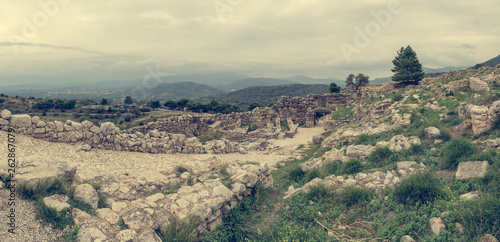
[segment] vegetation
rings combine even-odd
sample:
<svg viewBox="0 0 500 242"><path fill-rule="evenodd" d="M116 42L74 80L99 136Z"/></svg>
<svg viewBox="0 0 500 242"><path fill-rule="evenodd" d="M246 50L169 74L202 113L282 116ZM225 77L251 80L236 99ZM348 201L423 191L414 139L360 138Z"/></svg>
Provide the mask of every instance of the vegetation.
<svg viewBox="0 0 500 242"><path fill-rule="evenodd" d="M367 76L361 73L359 73L356 77L354 74L350 74L346 79L346 89L351 90L358 90L360 87L365 86L369 83L369 76Z"/></svg>
<svg viewBox="0 0 500 242"><path fill-rule="evenodd" d="M442 166L445 169L456 169L460 161L474 155L477 151L476 147L468 140L464 138L453 138L443 147L441 153L444 159Z"/></svg>
<svg viewBox="0 0 500 242"><path fill-rule="evenodd" d="M193 242L198 241L197 236L197 231L196 229L199 223L199 218L193 217L188 217L180 221L176 216L169 218L170 222L162 227L156 230L156 232L162 241L169 242L179 241L188 242Z"/></svg>
<svg viewBox="0 0 500 242"><path fill-rule="evenodd" d="M412 82L418 84L423 78L425 73L423 72L422 67L420 63L417 58L416 52L409 46L405 47L407 48L402 47L397 53L397 55L393 61L394 67L391 71L395 73L392 78L392 81L399 82L406 82L404 83Z"/></svg>
<svg viewBox="0 0 500 242"><path fill-rule="evenodd" d="M336 83L332 82L329 86L329 89L330 93L338 93L342 90L341 89Z"/></svg>
<svg viewBox="0 0 500 242"><path fill-rule="evenodd" d="M205 112L217 113L221 113L226 114L234 112L239 112L242 110L238 106L232 105L225 103L221 103L215 100L213 100L208 103L204 103L196 101L186 99L182 99L178 101L168 100L164 103L164 106L172 110L181 110L185 109L189 111L200 113Z"/></svg>
<svg viewBox="0 0 500 242"><path fill-rule="evenodd" d="M442 198L445 194L441 189L439 184L439 180L430 173L429 172L425 173L418 172L403 180L395 186L394 194L397 201L403 204L412 205L420 204L431 203L438 199Z"/></svg>
<svg viewBox="0 0 500 242"><path fill-rule="evenodd" d="M204 144L209 141L214 140L220 140L223 136L224 134L225 133L219 130L209 130L209 131L199 137L199 141L203 144Z"/></svg>

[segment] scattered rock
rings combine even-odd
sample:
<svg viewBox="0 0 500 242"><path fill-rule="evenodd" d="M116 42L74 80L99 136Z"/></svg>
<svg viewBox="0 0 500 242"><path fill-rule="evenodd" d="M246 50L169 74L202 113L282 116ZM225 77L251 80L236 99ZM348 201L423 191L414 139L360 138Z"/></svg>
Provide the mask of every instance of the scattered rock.
<svg viewBox="0 0 500 242"><path fill-rule="evenodd" d="M425 128L424 131L426 137L429 138L438 138L441 134L439 129L435 127L431 126L432 127Z"/></svg>
<svg viewBox="0 0 500 242"><path fill-rule="evenodd" d="M77 239L80 242L88 242L101 241L105 241L107 238L99 229L95 228L88 228L84 226L85 227L81 227L78 232Z"/></svg>
<svg viewBox="0 0 500 242"><path fill-rule="evenodd" d="M481 239L481 242L498 242L498 241L494 236L490 234L488 234L484 235Z"/></svg>
<svg viewBox="0 0 500 242"><path fill-rule="evenodd" d="M6 109L5 109L0 112L0 116L2 119L6 119L6 120L10 119L12 115L10 111Z"/></svg>
<svg viewBox="0 0 500 242"><path fill-rule="evenodd" d="M404 235L406 236L401 237L400 242L415 242L415 240L410 236L408 235Z"/></svg>
<svg viewBox="0 0 500 242"><path fill-rule="evenodd" d="M481 191L473 191L460 195L461 200L462 199L469 200L477 199L481 195Z"/></svg>
<svg viewBox="0 0 500 242"><path fill-rule="evenodd" d="M468 178L484 177L489 167L489 163L486 161L471 161L469 162L463 162L459 163L458 168L456 174L456 179L459 180L470 179Z"/></svg>
<svg viewBox="0 0 500 242"><path fill-rule="evenodd" d="M431 228L434 234L438 235L442 232L440 231L446 230L446 227L442 219L434 217L435 218L431 218L429 221Z"/></svg>
<svg viewBox="0 0 500 242"><path fill-rule="evenodd" d="M70 208L70 206L67 202L68 198L67 196L58 194L51 195L53 196L43 198L43 201L45 205L51 208L53 208L57 210L59 212L66 208Z"/></svg>
<svg viewBox="0 0 500 242"><path fill-rule="evenodd" d="M89 184L82 184L78 186L77 186L75 190L74 198L79 201L84 202L90 205L93 209L97 209L99 198L97 193L95 189Z"/></svg>

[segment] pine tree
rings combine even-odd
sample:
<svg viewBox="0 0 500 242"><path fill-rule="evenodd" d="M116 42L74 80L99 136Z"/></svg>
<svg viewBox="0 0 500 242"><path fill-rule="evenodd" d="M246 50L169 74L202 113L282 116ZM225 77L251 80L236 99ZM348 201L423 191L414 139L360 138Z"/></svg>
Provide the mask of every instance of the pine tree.
<svg viewBox="0 0 500 242"><path fill-rule="evenodd" d="M402 47L397 53L398 54L393 61L394 68L390 70L396 74L392 77L392 81L399 82L413 82L417 83L423 79L425 73L423 72L422 67L420 63L417 58L416 52L409 46L405 47L407 48Z"/></svg>

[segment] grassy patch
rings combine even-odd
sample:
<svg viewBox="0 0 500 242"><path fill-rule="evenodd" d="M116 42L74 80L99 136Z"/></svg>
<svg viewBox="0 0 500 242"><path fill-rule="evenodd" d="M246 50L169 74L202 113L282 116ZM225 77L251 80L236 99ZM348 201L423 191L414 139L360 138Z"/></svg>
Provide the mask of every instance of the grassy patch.
<svg viewBox="0 0 500 242"><path fill-rule="evenodd" d="M411 205L420 204L431 203L445 195L443 191L441 190L438 178L433 177L431 173L425 173L417 172L408 177L404 179L398 184L395 187L394 194L397 201L403 204Z"/></svg>
<svg viewBox="0 0 500 242"><path fill-rule="evenodd" d="M183 220L179 220L176 216L173 216L168 224L164 225L163 227L156 230L156 232L162 241L168 242L172 241L178 241L193 242L198 241L198 237L196 229L199 223L199 218L193 217L188 217Z"/></svg>
<svg viewBox="0 0 500 242"><path fill-rule="evenodd" d="M453 138L442 147L441 153L443 160L442 167L445 169L456 169L460 161L475 154L477 151L476 147L468 140L464 138Z"/></svg>
<svg viewBox="0 0 500 242"><path fill-rule="evenodd" d="M346 187L341 190L336 194L335 199L339 202L348 206L351 206L359 202L366 201L372 198L374 194L375 193L371 190L370 190L363 188L351 186L347 187Z"/></svg>
<svg viewBox="0 0 500 242"><path fill-rule="evenodd" d="M223 136L224 134L225 133L219 130L213 131L215 130L209 130L204 134L199 137L199 141L203 144L204 144L209 141L214 140L220 140Z"/></svg>
<svg viewBox="0 0 500 242"><path fill-rule="evenodd" d="M358 159L353 158L348 161L344 163L343 162L342 172L345 174L354 174L359 172L362 170L363 166L360 160Z"/></svg>
<svg viewBox="0 0 500 242"><path fill-rule="evenodd" d="M464 238L468 241L476 241L480 237L486 234L491 234L496 237L500 236L500 201L496 198L492 196L484 196L478 200L461 203L452 215L464 228Z"/></svg>
<svg viewBox="0 0 500 242"><path fill-rule="evenodd" d="M309 187L309 192L307 193L307 197L309 200L313 200L316 201L322 198L324 198L328 196L330 192L329 191L325 186L326 185L319 183L321 184L316 184Z"/></svg>

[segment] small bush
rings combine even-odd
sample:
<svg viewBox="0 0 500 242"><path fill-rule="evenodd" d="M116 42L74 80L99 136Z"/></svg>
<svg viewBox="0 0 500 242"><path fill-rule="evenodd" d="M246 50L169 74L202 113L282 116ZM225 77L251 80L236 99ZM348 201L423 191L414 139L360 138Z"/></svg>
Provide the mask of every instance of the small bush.
<svg viewBox="0 0 500 242"><path fill-rule="evenodd" d="M162 228L156 230L157 233L161 240L166 242L175 241L183 241L187 242L194 241L192 242L198 241L197 235L197 231L196 229L199 223L197 218L193 217L189 217L183 220L179 220L174 216L172 220Z"/></svg>
<svg viewBox="0 0 500 242"><path fill-rule="evenodd" d="M303 178L305 174L302 170L301 167L297 166L289 172L290 181L291 180L298 182Z"/></svg>
<svg viewBox="0 0 500 242"><path fill-rule="evenodd" d="M403 95L401 93L396 93L398 94L395 94L394 98L393 96L391 100L393 101L391 102L396 102L401 100L403 99Z"/></svg>
<svg viewBox="0 0 500 242"><path fill-rule="evenodd" d="M428 202L432 202L439 197L445 196L439 185L439 181L437 178L433 177L431 173L427 173L417 172L408 177L395 186L394 194L397 201L403 204L412 205L418 203L423 204Z"/></svg>
<svg viewBox="0 0 500 242"><path fill-rule="evenodd" d="M359 202L367 201L368 200L373 196L374 192L365 188L351 186L343 188L337 195L336 193L335 199L339 202L348 206L351 206Z"/></svg>
<svg viewBox="0 0 500 242"><path fill-rule="evenodd" d="M342 169L342 161L338 160L337 160L323 166L322 171L325 176L331 175L335 174Z"/></svg>
<svg viewBox="0 0 500 242"><path fill-rule="evenodd" d="M313 200L316 201L322 198L324 198L328 196L329 192L327 188L326 188L324 184L318 183L320 184L316 184L309 187L309 192L307 193L307 197L309 200Z"/></svg>
<svg viewBox="0 0 500 242"><path fill-rule="evenodd" d="M74 225L74 221L68 208L63 209L61 212L59 212L53 208L47 207L43 202L43 200L40 200L36 206L36 218L48 223L52 224L52 228L62 230L64 229L68 226L72 226Z"/></svg>
<svg viewBox="0 0 500 242"><path fill-rule="evenodd" d="M362 170L362 164L360 160L353 158L343 164L343 168L342 169L343 173L348 174L352 174L357 173Z"/></svg>
<svg viewBox="0 0 500 242"><path fill-rule="evenodd" d="M380 165L384 163L383 161L390 157L393 153L389 148L388 146L383 146L385 147L377 147L367 158L368 161L376 163Z"/></svg>
<svg viewBox="0 0 500 242"><path fill-rule="evenodd" d="M177 165L176 170L179 174L181 174L188 171L185 167L179 166L178 167Z"/></svg>
<svg viewBox="0 0 500 242"><path fill-rule="evenodd" d="M371 136L367 134L364 133L359 135L357 141L354 143L358 145L361 144L368 142L371 142Z"/></svg>
<svg viewBox="0 0 500 242"><path fill-rule="evenodd" d="M319 170L318 169L314 169L310 171L306 174L305 182L308 182L314 179L315 178L321 177L319 176L321 175Z"/></svg>
<svg viewBox="0 0 500 242"><path fill-rule="evenodd" d="M452 214L464 228L464 236L467 241L477 241L477 239L485 234L492 234L493 236L498 238L500 234L500 202L497 198L490 196L482 196L479 200L467 202Z"/></svg>
<svg viewBox="0 0 500 242"><path fill-rule="evenodd" d="M441 166L445 169L456 169L458 165L460 159L466 158L471 156L475 154L477 150L469 140L462 138L454 138L447 142L442 149L441 155L443 156L444 160Z"/></svg>
<svg viewBox="0 0 500 242"><path fill-rule="evenodd" d="M204 144L209 141L214 140L220 140L223 136L224 134L225 133L219 130L213 131L215 130L210 130L204 134L203 135L199 137L199 141L203 144Z"/></svg>
<svg viewBox="0 0 500 242"><path fill-rule="evenodd" d="M43 179L33 184L33 183L24 182L19 184L17 191L21 198L28 200L40 200L46 197L50 196L54 194L67 194L66 184L63 184L63 180L57 179Z"/></svg>

